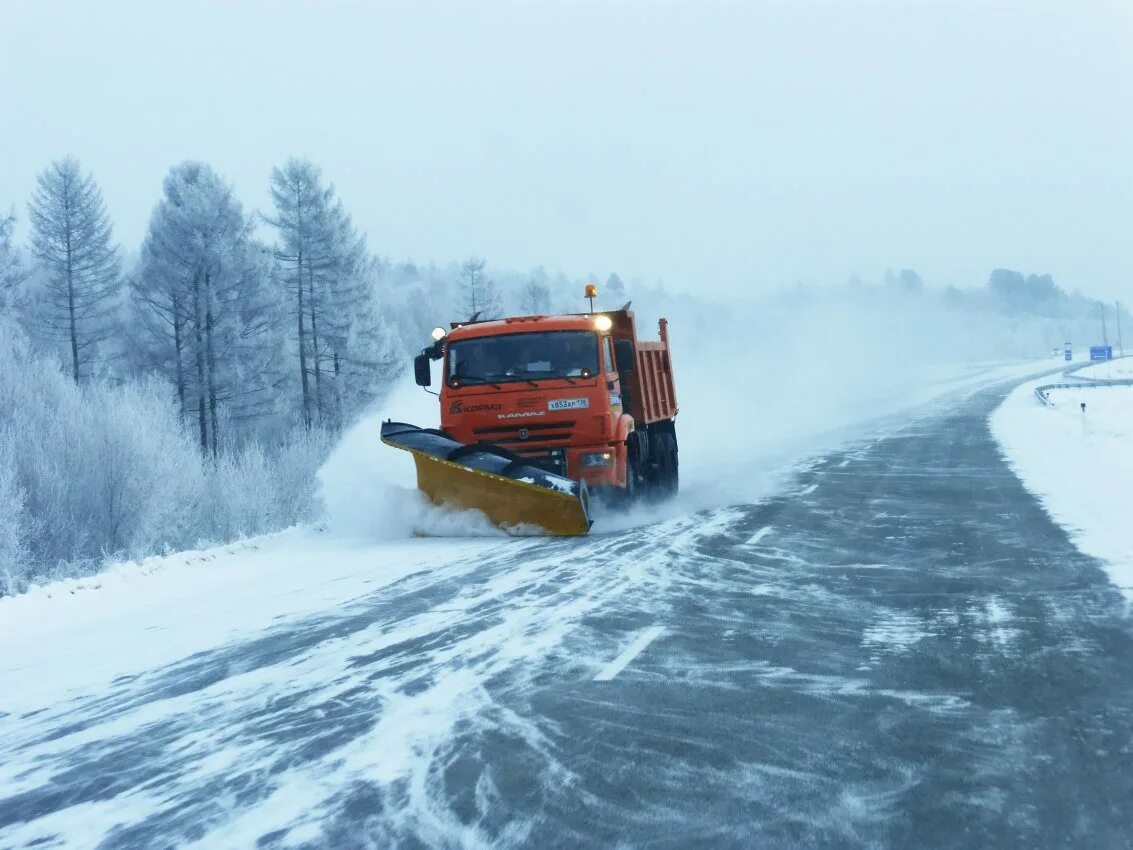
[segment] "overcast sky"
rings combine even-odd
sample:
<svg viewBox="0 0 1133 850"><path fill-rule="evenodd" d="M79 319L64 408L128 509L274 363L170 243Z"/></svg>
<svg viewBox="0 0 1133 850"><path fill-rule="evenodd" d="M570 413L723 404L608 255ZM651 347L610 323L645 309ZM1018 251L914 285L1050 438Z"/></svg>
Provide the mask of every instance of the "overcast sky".
<svg viewBox="0 0 1133 850"><path fill-rule="evenodd" d="M168 167L189 157L206 161L233 182L248 208L265 208L269 170L290 155L308 155L320 163L377 252L397 258L448 260L477 253L499 266L604 273L732 293L805 281L879 277L886 267L918 269L930 284L980 284L995 265L1053 274L1062 285L1133 302L1133 3L1128 0L750 0L744 3L658 2L529 3L223 2L0 0L0 209L14 204L23 218L36 173L53 159L72 153L96 173L123 245L136 250Z"/></svg>

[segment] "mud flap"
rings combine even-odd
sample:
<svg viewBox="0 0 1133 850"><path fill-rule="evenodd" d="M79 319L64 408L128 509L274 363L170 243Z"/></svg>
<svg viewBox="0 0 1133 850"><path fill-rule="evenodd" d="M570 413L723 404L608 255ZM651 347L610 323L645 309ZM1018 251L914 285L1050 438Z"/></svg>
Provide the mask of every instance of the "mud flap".
<svg viewBox="0 0 1133 850"><path fill-rule="evenodd" d="M388 445L411 452L415 461L419 489L435 504L482 511L496 525L513 535L535 535L574 536L587 534L590 528L589 497L585 485L527 464L524 459L498 446L483 443L463 445L441 431L390 421L382 422L381 440Z"/></svg>

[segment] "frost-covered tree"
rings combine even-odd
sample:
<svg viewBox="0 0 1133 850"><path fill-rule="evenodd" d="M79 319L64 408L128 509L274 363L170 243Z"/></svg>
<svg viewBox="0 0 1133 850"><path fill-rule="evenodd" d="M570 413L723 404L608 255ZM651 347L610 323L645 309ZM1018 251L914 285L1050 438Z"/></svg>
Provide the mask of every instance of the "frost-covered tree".
<svg viewBox="0 0 1133 850"><path fill-rule="evenodd" d="M163 197L154 210L143 248L140 269L132 282L135 310L141 330L139 342L144 360L174 384L182 416L194 420L201 450L217 456L223 422L250 419L265 411L270 402L271 363L279 356L274 334L278 314L268 284L270 273L265 250L251 239L251 224L230 186L203 163L188 162L173 168L163 183Z"/></svg>
<svg viewBox="0 0 1133 850"><path fill-rule="evenodd" d="M1032 274L1025 275L1019 271L999 268L992 271L988 281L988 289L994 300L1003 308L1016 313L1033 313L1043 315L1055 315L1066 312L1068 301L1066 293L1057 285L1049 274L1038 275ZM1088 312L1091 306L1087 300L1084 311L1080 307L1078 312Z"/></svg>
<svg viewBox="0 0 1133 850"><path fill-rule="evenodd" d="M618 301L619 305L624 302L626 291L624 283L622 279L616 272L612 272L608 278L605 286L606 292L610 295L613 300Z"/></svg>
<svg viewBox="0 0 1133 850"><path fill-rule="evenodd" d="M922 292L924 289L924 283L921 277L915 270L909 269L901 269L897 276L896 283L897 287L903 291L912 293L917 292Z"/></svg>
<svg viewBox="0 0 1133 850"><path fill-rule="evenodd" d="M275 256L281 268L280 280L286 290L293 330L292 339L299 379L299 406L305 427L317 425L337 428L369 399L383 374L390 334L381 324L375 297L377 269L368 258L365 244L331 185L324 181L320 168L307 159L291 159L271 173L271 191L276 213L268 220L279 230Z"/></svg>
<svg viewBox="0 0 1133 850"><path fill-rule="evenodd" d="M118 249L112 240L112 230L100 190L91 174L84 175L77 159L68 158L54 163L38 176L36 190L29 205L33 254L42 272L43 291L36 324L46 339L65 345L71 375L76 382L89 374L99 346L113 335L120 286Z"/></svg>
<svg viewBox="0 0 1133 850"><path fill-rule="evenodd" d="M457 301L456 283L459 275L457 268L445 269L433 263L423 266L408 262L375 267L381 279L380 293L384 315L397 318L393 328L397 337L396 343L402 356L419 351L428 340L431 329L460 317Z"/></svg>
<svg viewBox="0 0 1133 850"><path fill-rule="evenodd" d="M550 312L551 296L550 289L547 283L545 271L541 267L532 271L528 279L522 286L520 293L520 306L522 311L529 315L541 315Z"/></svg>
<svg viewBox="0 0 1133 850"><path fill-rule="evenodd" d="M7 215L0 218L0 315L10 315L15 311L20 299L19 287L27 279L27 272L24 268L13 240L16 219L14 210Z"/></svg>
<svg viewBox="0 0 1133 850"><path fill-rule="evenodd" d="M460 282L461 290L460 309L467 318L479 314L480 320L498 318L501 314L501 306L498 292L494 282L485 273L486 262L483 258L471 257L462 263L460 269Z"/></svg>
<svg viewBox="0 0 1133 850"><path fill-rule="evenodd" d="M170 548L181 549L209 541L223 542L245 534L258 534L312 519L316 516L315 474L330 447L324 432L299 432L268 451L253 440L246 445L223 447L217 457L202 458L195 434L181 416L170 385L157 379L121 383L95 378L76 385L54 359L37 355L11 319L0 316L0 595L24 591L29 582L97 572L107 558L144 556Z"/></svg>
<svg viewBox="0 0 1133 850"><path fill-rule="evenodd" d="M336 286L327 288L326 333L321 347L316 349L317 358L325 361L323 382L330 391L329 400L324 397L324 412L330 402L329 415L323 419L332 429L339 430L373 400L380 385L392 378L399 368L402 357L398 334L390 325L375 291L380 284L376 274L364 268L360 270L355 278L345 278Z"/></svg>

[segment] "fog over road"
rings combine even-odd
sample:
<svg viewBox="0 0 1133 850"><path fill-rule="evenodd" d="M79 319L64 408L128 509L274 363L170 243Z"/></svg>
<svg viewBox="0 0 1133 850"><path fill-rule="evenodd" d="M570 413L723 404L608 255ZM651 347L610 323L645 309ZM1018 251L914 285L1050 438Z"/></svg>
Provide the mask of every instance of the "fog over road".
<svg viewBox="0 0 1133 850"><path fill-rule="evenodd" d="M283 620L267 631L32 713L0 715L0 847L201 847L644 846L1126 847L1133 838L1133 632L1123 598L1096 562L1075 550L1005 465L988 431L987 416L1010 389L1007 384L949 400L802 468L791 490L757 504L718 509L637 529L576 540L514 542L418 573L319 616Z"/></svg>

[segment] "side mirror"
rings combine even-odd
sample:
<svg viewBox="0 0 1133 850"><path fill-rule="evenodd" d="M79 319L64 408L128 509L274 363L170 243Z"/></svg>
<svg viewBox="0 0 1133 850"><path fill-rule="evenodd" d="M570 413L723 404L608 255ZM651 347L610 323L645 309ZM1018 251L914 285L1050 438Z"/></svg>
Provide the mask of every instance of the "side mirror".
<svg viewBox="0 0 1133 850"><path fill-rule="evenodd" d="M414 359L414 371L416 384L422 387L429 387L431 384L431 372L430 359L427 353L418 354Z"/></svg>

